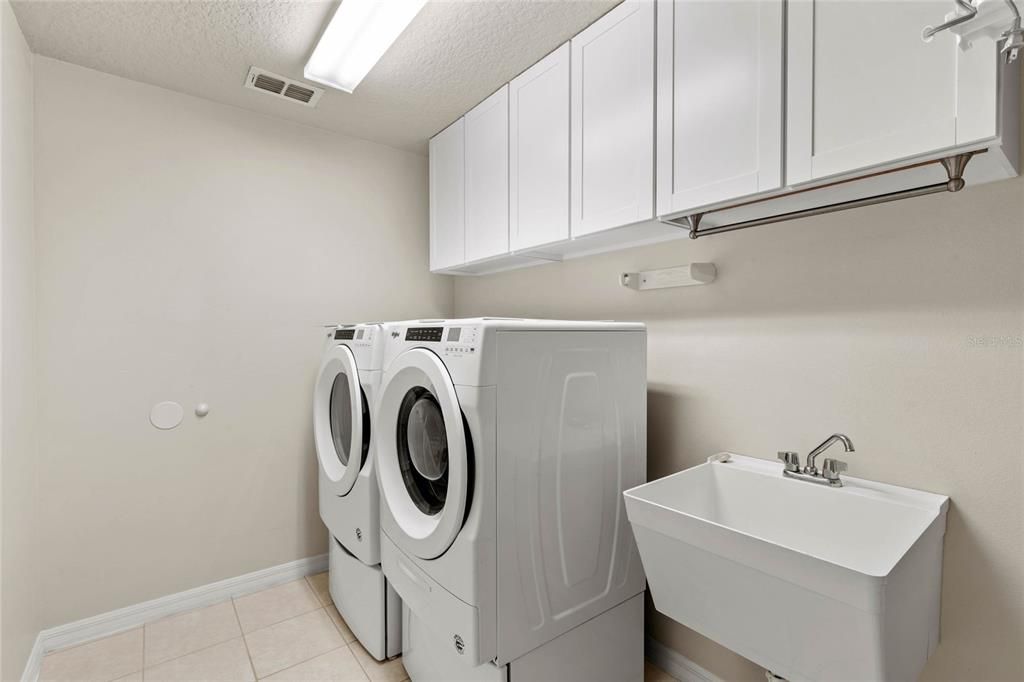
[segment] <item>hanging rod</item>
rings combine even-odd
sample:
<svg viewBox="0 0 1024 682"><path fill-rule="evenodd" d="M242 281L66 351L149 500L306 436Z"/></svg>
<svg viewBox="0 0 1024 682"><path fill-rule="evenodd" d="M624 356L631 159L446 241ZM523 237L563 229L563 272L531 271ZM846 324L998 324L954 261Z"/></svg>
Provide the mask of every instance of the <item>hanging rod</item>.
<svg viewBox="0 0 1024 682"><path fill-rule="evenodd" d="M707 213L697 213L676 218L662 218L661 222L689 230L689 238L696 239L703 236L728 232L785 221L821 215L839 211L943 192L957 192L964 188L963 171L975 152L969 152L937 160L947 172L948 181L857 199L846 201L718 226L700 228L700 222ZM798 191L793 194L814 190L863 179L862 177L837 182L822 186ZM935 162L921 163L875 174L880 175L930 164ZM722 208L717 210L726 210L758 202L753 201Z"/></svg>

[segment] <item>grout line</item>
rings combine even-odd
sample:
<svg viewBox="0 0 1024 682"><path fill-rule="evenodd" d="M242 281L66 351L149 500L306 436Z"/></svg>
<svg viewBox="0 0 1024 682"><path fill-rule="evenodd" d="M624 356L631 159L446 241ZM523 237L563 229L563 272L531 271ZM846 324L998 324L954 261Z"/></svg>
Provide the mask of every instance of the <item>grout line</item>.
<svg viewBox="0 0 1024 682"><path fill-rule="evenodd" d="M288 667L290 668L308 662L331 651L334 651L348 645L344 641L344 637L341 637L342 643L343 641L342 647L336 647L329 650L318 653L308 658L299 661ZM282 671L280 670L272 672L267 676L274 675ZM301 615L294 618L296 618L307 615L315 611L311 611ZM330 622L330 616L325 612L324 616L325 615ZM318 610L324 611L322 607ZM286 670L289 668L285 668L281 670ZM332 624L333 627L333 621Z"/></svg>
<svg viewBox="0 0 1024 682"><path fill-rule="evenodd" d="M329 605L334 605L328 589L327 599L332 601L328 603L324 603L312 582L311 579L314 576L304 576L308 586L313 593L315 598L319 604L323 607L327 607ZM314 575L320 575L319 573Z"/></svg>
<svg viewBox="0 0 1024 682"><path fill-rule="evenodd" d="M223 645L240 638L244 641L244 637L234 636L231 638L202 647L181 655L165 660L153 664L147 667L150 669L158 667L207 650L219 646ZM144 665L143 672L148 668Z"/></svg>
<svg viewBox="0 0 1024 682"><path fill-rule="evenodd" d="M252 656L248 646L248 643L241 625L240 619L237 612L237 608L234 597L230 600L231 602L232 608L236 618L236 623L238 626L246 652L254 680L258 680L259 679L256 673L254 664L252 660Z"/></svg>
<svg viewBox="0 0 1024 682"><path fill-rule="evenodd" d="M305 615L323 607L314 590L305 581L305 577L300 579L279 585L257 592L242 596L242 598L253 596L286 585L291 584L300 580L304 582L305 586L311 593L316 606L305 611L290 615L280 620L263 625L249 632L254 632L285 622L301 615ZM239 618L239 625L244 635L248 634L241 623ZM233 605L236 598L232 598ZM237 616L237 606L236 608L236 618Z"/></svg>
<svg viewBox="0 0 1024 682"><path fill-rule="evenodd" d="M372 680L366 668L363 664L360 658L352 648L350 643L347 643L347 645L354 658L368 680Z"/></svg>
<svg viewBox="0 0 1024 682"><path fill-rule="evenodd" d="M324 615L335 629L337 629L334 624L329 615L323 607L300 614L294 616L278 623L255 630L247 634L252 634L285 622L310 615L311 614L318 610L324 611ZM289 666L289 668L309 661L330 652L348 646L340 632L339 635L342 642L341 646L317 653L308 658L300 660ZM243 640L245 642L247 654L249 651L245 633L243 633ZM255 671L250 652L250 663L253 668L254 675L255 677ZM268 674L268 676L276 674L282 670L278 670ZM286 671L287 668L281 669ZM262 678L257 678L257 680Z"/></svg>
<svg viewBox="0 0 1024 682"><path fill-rule="evenodd" d="M140 672L140 678L144 681L145 676L146 658L146 649L145 651L147 623L142 625L142 668Z"/></svg>
<svg viewBox="0 0 1024 682"><path fill-rule="evenodd" d="M270 673L269 677L291 669L320 657L339 650L347 648L347 646L343 644L344 645L317 654L311 658L300 661L291 665L286 668ZM258 680L267 678L257 678Z"/></svg>

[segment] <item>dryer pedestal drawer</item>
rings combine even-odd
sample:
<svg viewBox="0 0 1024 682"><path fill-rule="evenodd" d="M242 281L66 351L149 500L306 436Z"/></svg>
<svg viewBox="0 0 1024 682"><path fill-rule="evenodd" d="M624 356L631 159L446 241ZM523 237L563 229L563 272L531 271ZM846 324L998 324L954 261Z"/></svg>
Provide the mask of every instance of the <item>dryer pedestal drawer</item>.
<svg viewBox="0 0 1024 682"><path fill-rule="evenodd" d="M368 566L350 554L333 536L328 539L330 543L329 562L329 584L331 596L339 612L356 637L368 652L379 661L396 656L401 653L401 600L382 572L380 565Z"/></svg>
<svg viewBox="0 0 1024 682"><path fill-rule="evenodd" d="M433 633L468 666L478 665L492 660L497 652L482 650L480 639L478 610L454 596L417 566L383 533L381 539L382 566L384 573L408 608L429 622Z"/></svg>
<svg viewBox="0 0 1024 682"><path fill-rule="evenodd" d="M507 665L500 666L487 662L477 665L465 660L454 648L444 632L439 631L428 614L418 615L407 606L403 605L403 665L413 682L509 682Z"/></svg>

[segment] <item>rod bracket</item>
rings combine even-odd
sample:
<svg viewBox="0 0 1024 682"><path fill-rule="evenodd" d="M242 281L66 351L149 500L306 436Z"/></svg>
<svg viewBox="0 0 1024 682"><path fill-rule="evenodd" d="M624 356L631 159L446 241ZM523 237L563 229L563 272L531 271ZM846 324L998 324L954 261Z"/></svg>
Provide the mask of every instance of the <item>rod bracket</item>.
<svg viewBox="0 0 1024 682"><path fill-rule="evenodd" d="M966 153L948 157L941 159L941 163L947 173L948 178L947 185L948 192L957 192L963 189L966 183L963 178L963 174L968 163L973 156L975 152L968 152Z"/></svg>

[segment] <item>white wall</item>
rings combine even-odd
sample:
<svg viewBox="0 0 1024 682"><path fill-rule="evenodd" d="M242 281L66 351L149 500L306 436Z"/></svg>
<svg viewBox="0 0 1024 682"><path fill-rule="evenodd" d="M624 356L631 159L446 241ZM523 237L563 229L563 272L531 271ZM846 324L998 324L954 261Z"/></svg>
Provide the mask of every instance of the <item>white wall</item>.
<svg viewBox="0 0 1024 682"><path fill-rule="evenodd" d="M44 492L40 511L44 624L52 626L217 580L326 551L326 533L317 513L315 456L311 438L311 395L326 322L451 315L452 284L427 273L427 163L424 157L255 114L44 58L36 58L36 155L41 409L40 472ZM150 406L161 400L180 401L187 415L179 429L161 433L147 423ZM191 412L199 401L211 404L211 415L200 421Z"/></svg>
<svg viewBox="0 0 1024 682"><path fill-rule="evenodd" d="M934 196L691 241L687 240L481 278L455 280L456 314L642 320L649 324L649 474L653 479L699 463L715 452L729 450L774 460L776 450L808 451L835 430L850 434L858 450L848 456L851 475L944 493L953 498L945 545L941 645L925 671L924 680L1024 680L1024 525L1024 437L1022 433L1024 366L1024 177L950 195ZM653 611L647 620L650 634L728 680L764 680L756 667ZM705 287L636 292L617 285L619 273L708 260L719 265L719 281Z"/></svg>
<svg viewBox="0 0 1024 682"><path fill-rule="evenodd" d="M0 362L0 443L2 538L0 577L2 634L0 641L2 656L1 677L9 680L18 677L41 624L38 605L35 506L37 497L35 421L36 399L36 331L35 240L33 226L33 60L8 1L0 2L0 196Z"/></svg>

